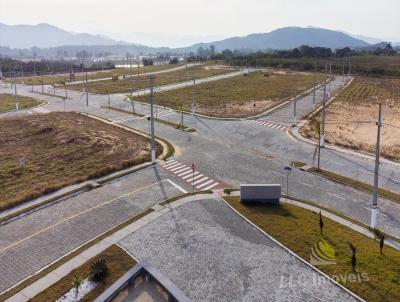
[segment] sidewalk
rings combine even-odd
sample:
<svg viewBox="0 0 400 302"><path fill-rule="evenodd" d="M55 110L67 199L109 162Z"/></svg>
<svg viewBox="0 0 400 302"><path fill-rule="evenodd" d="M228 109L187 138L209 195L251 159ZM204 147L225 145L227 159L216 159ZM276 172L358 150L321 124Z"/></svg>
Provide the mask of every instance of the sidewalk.
<svg viewBox="0 0 400 302"><path fill-rule="evenodd" d="M112 245L120 241L128 235L132 233L158 218L172 209L188 202L202 199L206 196L210 196L210 194L200 194L191 196L180 199L164 206L159 204L152 207L153 211L145 216L125 227L117 231L111 235L95 244L49 273L25 288L5 301L9 302L22 302L27 301L35 296L67 275L72 271L86 262Z"/></svg>

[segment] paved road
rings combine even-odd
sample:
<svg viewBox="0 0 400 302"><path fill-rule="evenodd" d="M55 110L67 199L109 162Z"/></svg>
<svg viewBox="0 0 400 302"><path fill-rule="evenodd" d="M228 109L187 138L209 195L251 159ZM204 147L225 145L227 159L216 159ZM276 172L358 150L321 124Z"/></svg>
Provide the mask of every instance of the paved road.
<svg viewBox="0 0 400 302"><path fill-rule="evenodd" d="M147 190L141 197L130 197L122 202L130 210L126 212L110 204L76 217L58 225L52 226L76 211L80 211L79 205L90 207L144 186L143 182L148 184L170 178L187 190L191 190L191 185L167 169L159 168L160 177L153 175L135 175L115 181L110 186L111 190L106 186L72 197L56 206L61 208L57 211L45 209L14 222L13 232L9 232L11 224L0 227L1 261L3 268L4 288L18 281L120 221L124 215L134 215L138 211L154 204L168 196L179 195L179 190L165 183L168 189ZM314 147L294 140L287 135L285 131L244 121L223 121L184 115L185 124L197 129L196 133L188 133L163 124L156 123L156 134L173 142L176 147L175 159L186 166L194 162L199 170L219 184L235 187L242 183L281 183L286 192L286 180L283 168L295 160L303 161L310 164L314 159ZM298 197L308 199L368 224L370 215L369 206L371 198L370 194L330 181L316 175L295 169L290 177L289 194ZM148 132L149 124L146 118L139 118L102 108L108 104L108 96L90 95L89 107L85 105L85 100L79 92L68 92L72 99L65 102L57 98L30 93L30 88L19 85L18 89L21 94L47 100L49 105L39 108L18 113L3 114L1 117L39 112L58 111L71 110L95 114ZM351 156L345 155L332 151L322 150L322 167L343 174L354 175L359 179L371 181L372 176L365 171L373 171L373 163ZM400 205L381 198L378 220L379 229L400 238ZM282 124L285 128L291 124L291 104L260 120ZM394 181L400 175L398 169L383 165L381 171L381 182L386 188L399 189ZM159 108L157 114L161 118L172 121L180 121L180 115L168 109ZM297 104L299 116L312 108L310 96L299 100ZM111 105L130 110L130 105L123 101L122 95L111 95ZM139 112L147 114L150 106L143 104L136 104L135 109ZM97 231L93 233L84 232L75 226L86 225ZM340 79L336 79L332 87L341 86ZM44 229L43 233L31 237L29 236ZM99 222L98 217L104 217L104 225ZM180 87L186 83L181 83L168 88ZM321 101L320 91L317 95L317 102ZM206 80L214 80L224 76L218 76ZM102 226L93 228L93 224ZM10 276L15 269L15 276Z"/></svg>
<svg viewBox="0 0 400 302"><path fill-rule="evenodd" d="M156 167L143 170L105 184L101 187L76 195L66 198L59 202L24 217L13 221L0 227L0 285L0 293L6 289L41 269L47 265L111 228L136 215L142 211L166 199L182 194L182 190L176 187L175 183L170 181L170 176L162 169ZM190 188L187 184L181 182L179 187Z"/></svg>
<svg viewBox="0 0 400 302"><path fill-rule="evenodd" d="M148 261L172 281L193 301L331 301L357 301L352 296L320 275L314 270L289 253L233 212L224 202L216 198L206 198L181 205L177 207L123 239L119 244L141 260Z"/></svg>

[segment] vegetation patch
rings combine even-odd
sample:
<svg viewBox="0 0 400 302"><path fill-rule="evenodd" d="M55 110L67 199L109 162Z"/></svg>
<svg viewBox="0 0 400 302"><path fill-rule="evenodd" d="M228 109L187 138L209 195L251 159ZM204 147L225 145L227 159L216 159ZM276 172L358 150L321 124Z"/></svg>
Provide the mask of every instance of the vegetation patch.
<svg viewBox="0 0 400 302"><path fill-rule="evenodd" d="M16 100L15 95L6 93L1 93L0 96L0 113L2 113L15 110L16 108ZM18 94L19 109L21 110L31 108L39 105L43 103L43 102L32 98L19 95Z"/></svg>
<svg viewBox="0 0 400 302"><path fill-rule="evenodd" d="M368 77L356 77L351 84L337 95L333 103L330 104L326 111L325 137L327 142L339 146L352 149L367 154L374 154L375 150L377 128L376 121L378 118L378 102L382 102L382 111L383 127L381 133L381 155L389 160L400 161L400 79L395 79ZM321 113L311 119L300 131L303 136L317 140L318 138L318 126L321 122Z"/></svg>
<svg viewBox="0 0 400 302"><path fill-rule="evenodd" d="M89 277L96 278L100 283L79 301L92 301L94 300L125 273L135 265L137 262L122 249L116 245L113 245L108 248L88 261L48 288L41 293L30 300L31 302L48 301L55 301L71 289L74 277L85 279ZM103 278L104 269L100 266L106 266L108 272Z"/></svg>
<svg viewBox="0 0 400 302"><path fill-rule="evenodd" d="M159 71L175 68L179 66L178 64L165 64L161 65L157 65L141 66L138 69L137 66L132 66L132 68L120 68L110 69L102 71L88 72L88 80L97 79L107 78L111 78L114 76L122 77L126 76ZM28 85L49 85L67 83L70 81L70 73L66 73L62 74L50 75L42 76L20 77L11 81L19 84L24 83ZM84 77L84 72L75 72L75 81L82 81Z"/></svg>
<svg viewBox="0 0 400 302"><path fill-rule="evenodd" d="M245 76L238 76L200 84L196 86L195 90L196 106L196 112L204 115L224 117L245 117L259 114L269 109L294 97L295 93L294 87L297 86L297 94L299 95L314 86L314 74L308 73L291 73L279 72L267 74L263 72L253 72ZM193 86L164 92L158 92L155 98L158 105L163 105L178 110L181 108L185 111L191 111L192 105ZM319 74L315 76L317 83L327 78ZM145 97L136 97L137 100L148 103L149 100Z"/></svg>
<svg viewBox="0 0 400 302"><path fill-rule="evenodd" d="M0 188L2 192L2 199L0 203L0 209L4 209L69 185L105 175L118 170L145 162L149 159L150 149L149 139L126 130L77 113L67 112L69 113L58 113L40 114L21 117L9 118L0 120ZM158 155L162 153L162 146L157 146Z"/></svg>
<svg viewBox="0 0 400 302"><path fill-rule="evenodd" d="M116 80L107 80L88 83L88 91L92 93L104 94L119 93L123 93L132 90L142 90L150 87L150 81L148 76L139 76ZM227 72L231 69L226 70L221 68L212 68L212 66L205 66L199 65L173 71L162 73L155 75L154 86L158 86L181 82L190 81L195 73L196 79L222 74ZM82 83L76 84L68 85L68 89L80 91L82 90Z"/></svg>
<svg viewBox="0 0 400 302"><path fill-rule="evenodd" d="M379 241L370 238L326 218L322 217L323 224L321 236L320 218L319 214L291 205L251 205L240 203L240 197L228 196L224 198L230 205L255 224L305 260L310 262L312 250L319 248L319 254L324 254L326 258L334 259L335 264L325 265L316 265L319 269L367 301L396 301L400 299L400 251L385 246L381 255ZM356 255L355 272L352 268L352 250L349 243L356 248Z"/></svg>

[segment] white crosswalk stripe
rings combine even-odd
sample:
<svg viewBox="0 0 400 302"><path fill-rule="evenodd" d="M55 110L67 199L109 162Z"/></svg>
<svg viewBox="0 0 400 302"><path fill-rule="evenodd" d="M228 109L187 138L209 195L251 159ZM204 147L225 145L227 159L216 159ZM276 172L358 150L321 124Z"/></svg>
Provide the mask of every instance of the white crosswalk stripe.
<svg viewBox="0 0 400 302"><path fill-rule="evenodd" d="M185 180L189 178L190 177L192 177L200 173L197 171L195 172L190 174L184 177L181 178L184 180Z"/></svg>
<svg viewBox="0 0 400 302"><path fill-rule="evenodd" d="M161 167L165 168L168 172L172 173L177 177L188 183L189 185L196 186L196 189L203 190L208 190L218 187L219 183L207 176L203 174L198 171L193 171L191 166L179 162L175 160L169 160L169 161L161 163L160 164ZM261 121L262 124L266 122Z"/></svg>
<svg viewBox="0 0 400 302"><path fill-rule="evenodd" d="M283 125L273 122L266 121L260 120L245 120L245 123L253 124L270 128L276 130L282 131L286 131L287 129L287 127Z"/></svg>

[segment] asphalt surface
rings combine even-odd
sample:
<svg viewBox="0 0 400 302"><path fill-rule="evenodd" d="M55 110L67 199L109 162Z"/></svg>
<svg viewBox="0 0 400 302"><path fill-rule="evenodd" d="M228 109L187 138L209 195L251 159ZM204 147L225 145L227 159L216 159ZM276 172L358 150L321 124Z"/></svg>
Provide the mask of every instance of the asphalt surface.
<svg viewBox="0 0 400 302"><path fill-rule="evenodd" d="M284 192L288 191L291 196L307 199L340 212L369 225L371 194L326 179L294 168L289 177L289 188L287 188L284 167L295 161L302 161L310 165L315 164L315 147L289 137L286 132L266 124L260 125L243 120L229 121L204 118L184 114L184 124L194 128L197 132L190 133L156 122L156 135L172 142L176 148L174 160L185 165L196 164L196 169L217 183L219 187L237 187L242 183L281 183ZM0 268L3 273L0 279L0 292L45 266L125 219L169 197L178 195L182 192L165 179L170 179L189 192L193 188L190 183L165 168L158 167L158 174L149 170L116 180L99 188L68 198L63 201L0 227ZM18 92L23 95L32 96L47 101L48 105L33 109L3 114L0 117L56 111L76 111L93 114L149 133L150 128L147 119L103 108L109 104L107 96L89 94L89 107L82 92L68 91L69 98L65 103L62 99L31 92L28 86L18 85ZM321 156L321 168L372 183L373 162L329 150L323 150ZM400 205L385 199L379 199L378 228L400 238ZM258 120L264 123L271 122L289 129L293 119L293 102ZM399 192L400 169L387 165L381 165L380 186ZM297 99L296 121L313 108L312 96ZM158 107L156 111L158 118L179 123L181 115L167 108ZM123 100L123 94L110 95L110 105L132 111L131 105ZM136 112L148 114L150 105L135 103ZM188 82L166 86L161 89L174 89L192 84ZM339 76L332 85L332 91L345 83ZM321 103L322 95L321 89L316 95L316 103ZM209 81L227 77L222 75L202 80ZM112 198L118 198L112 202L102 205ZM57 90L57 94L64 95L64 90ZM12 91L1 87L1 91ZM120 197L130 192L126 197Z"/></svg>
<svg viewBox="0 0 400 302"><path fill-rule="evenodd" d="M135 256L152 264L176 285L193 301L357 301L352 296L334 284L285 250L235 213L222 201L216 198L206 198L189 202L172 209L168 212L125 238L118 244Z"/></svg>

